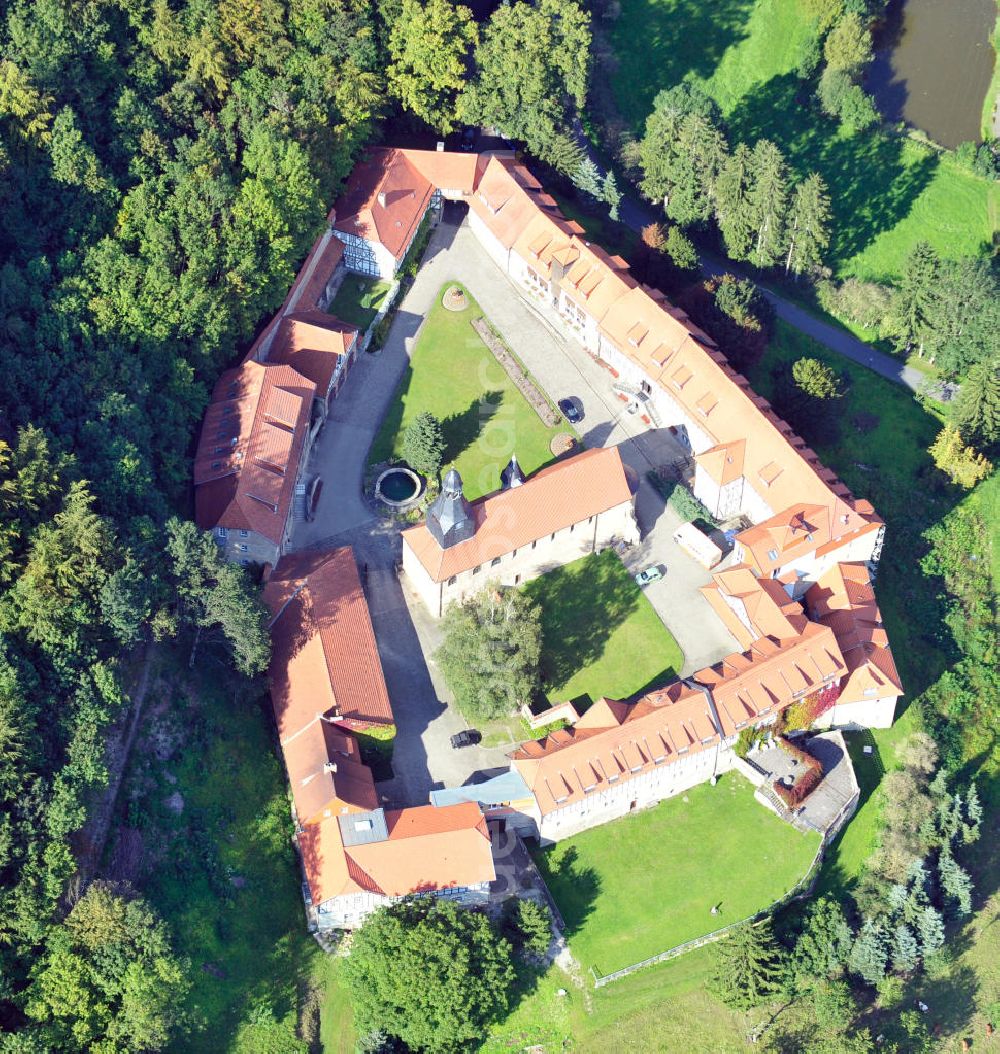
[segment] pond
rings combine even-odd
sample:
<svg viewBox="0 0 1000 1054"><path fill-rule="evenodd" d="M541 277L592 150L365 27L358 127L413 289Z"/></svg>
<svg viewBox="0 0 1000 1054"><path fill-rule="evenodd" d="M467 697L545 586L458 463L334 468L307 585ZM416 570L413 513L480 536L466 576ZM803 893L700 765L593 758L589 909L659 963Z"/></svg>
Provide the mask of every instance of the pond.
<svg viewBox="0 0 1000 1054"><path fill-rule="evenodd" d="M876 55L865 84L887 121L904 121L926 132L931 139L951 149L966 141L979 141L984 98L991 82L994 58L991 37L997 14L996 0L890 0L885 26L876 35Z"/></svg>

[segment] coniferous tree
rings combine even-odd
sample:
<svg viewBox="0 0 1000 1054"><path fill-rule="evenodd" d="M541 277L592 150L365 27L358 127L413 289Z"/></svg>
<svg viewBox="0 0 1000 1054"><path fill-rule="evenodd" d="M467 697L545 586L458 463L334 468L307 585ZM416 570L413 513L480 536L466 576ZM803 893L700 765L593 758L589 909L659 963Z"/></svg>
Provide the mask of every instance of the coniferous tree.
<svg viewBox="0 0 1000 1054"><path fill-rule="evenodd" d="M745 1010L760 1004L779 988L783 976L782 952L774 940L770 920L768 919L756 925L743 924L721 940L717 946L716 964L711 983L712 989L726 1005L736 1009Z"/></svg>
<svg viewBox="0 0 1000 1054"><path fill-rule="evenodd" d="M932 955L943 946L945 939L944 925L940 912L931 905L926 905L921 911L917 921L917 932L920 940L921 954L924 959Z"/></svg>
<svg viewBox="0 0 1000 1054"><path fill-rule="evenodd" d="M737 260L748 259L753 243L754 229L752 205L750 199L752 156L749 146L740 142L722 165L714 188L715 216L729 256Z"/></svg>
<svg viewBox="0 0 1000 1054"><path fill-rule="evenodd" d="M681 271L694 272L698 271L698 257L696 249L690 238L678 227L672 225L667 235L664 250L675 266Z"/></svg>
<svg viewBox="0 0 1000 1054"><path fill-rule="evenodd" d="M836 901L828 897L822 897L812 905L807 916L806 927L796 943L792 960L792 966L798 986L807 987L819 978L834 978L841 972L850 954L854 935L841 907Z"/></svg>
<svg viewBox="0 0 1000 1054"><path fill-rule="evenodd" d="M580 162L572 178L575 186L596 202L602 198L602 186L600 172L596 164L589 155L585 155Z"/></svg>
<svg viewBox="0 0 1000 1054"><path fill-rule="evenodd" d="M619 221L619 210L622 194L617 185L613 172L608 169L601 186L601 196L606 204L609 206L609 215L612 220Z"/></svg>
<svg viewBox="0 0 1000 1054"><path fill-rule="evenodd" d="M966 795L965 804L965 813L967 820L963 832L963 840L967 843L974 841L979 837L983 812L976 785L973 781L970 785Z"/></svg>
<svg viewBox="0 0 1000 1054"><path fill-rule="evenodd" d="M870 984L875 985L886 975L888 963L888 952L886 934L883 924L878 919L870 918L865 921L854 942L849 960L849 968Z"/></svg>
<svg viewBox="0 0 1000 1054"><path fill-rule="evenodd" d="M912 972L917 966L919 962L919 947L917 939L910 927L901 923L895 927L893 933L892 960L894 969L898 972L907 974Z"/></svg>
<svg viewBox="0 0 1000 1054"><path fill-rule="evenodd" d="M932 292L937 281L941 262L936 252L928 243L920 242L909 253L896 287L893 310L898 321L901 346L908 347L922 343L928 331L932 306Z"/></svg>
<svg viewBox="0 0 1000 1054"><path fill-rule="evenodd" d="M962 384L959 394L950 406L949 418L966 442L989 447L1000 441L1000 358L993 358L976 364L969 371Z"/></svg>
<svg viewBox="0 0 1000 1054"><path fill-rule="evenodd" d="M754 232L754 244L749 258L758 266L769 267L776 263L781 257L785 243L785 229L788 205L788 178L787 165L783 155L777 146L764 138L756 143L751 158L751 184L749 193L750 211Z"/></svg>
<svg viewBox="0 0 1000 1054"><path fill-rule="evenodd" d="M429 478L435 478L440 471L445 447L444 436L440 420L432 414L426 411L419 414L407 428L403 436L402 453L405 460L413 469Z"/></svg>
<svg viewBox="0 0 1000 1054"><path fill-rule="evenodd" d="M967 915L971 913L972 882L968 874L955 860L949 849L943 849L940 855L938 865L939 878L942 891L953 901L956 912L960 915Z"/></svg>
<svg viewBox="0 0 1000 1054"><path fill-rule="evenodd" d="M821 266L823 252L829 244L830 200L822 177L814 172L795 188L788 223L788 250L785 269L786 274L791 271L798 275L816 270Z"/></svg>

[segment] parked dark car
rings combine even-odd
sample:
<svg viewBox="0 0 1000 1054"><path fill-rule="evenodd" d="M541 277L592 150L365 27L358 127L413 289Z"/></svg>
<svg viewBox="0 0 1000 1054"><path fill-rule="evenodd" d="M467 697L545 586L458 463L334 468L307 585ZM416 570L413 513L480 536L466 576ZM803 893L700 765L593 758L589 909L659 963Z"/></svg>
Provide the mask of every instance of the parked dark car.
<svg viewBox="0 0 1000 1054"><path fill-rule="evenodd" d="M558 408L569 423L574 425L580 422L583 418L583 413L574 400L569 398L563 398L558 401Z"/></svg>
<svg viewBox="0 0 1000 1054"><path fill-rule="evenodd" d="M482 738L481 733L475 730L467 729L459 732L451 736L451 746L456 749L478 744Z"/></svg>

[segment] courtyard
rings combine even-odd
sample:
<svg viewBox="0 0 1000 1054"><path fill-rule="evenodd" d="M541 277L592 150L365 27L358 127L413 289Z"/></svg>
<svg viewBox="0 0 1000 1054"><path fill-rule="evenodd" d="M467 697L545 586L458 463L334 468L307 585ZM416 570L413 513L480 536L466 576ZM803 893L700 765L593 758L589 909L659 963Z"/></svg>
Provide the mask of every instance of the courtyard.
<svg viewBox="0 0 1000 1054"><path fill-rule="evenodd" d="M673 678L684 661L678 645L615 553L607 550L556 569L525 585L523 590L540 606L543 638L542 667L543 693L549 704L572 700L580 713L601 696L622 700Z"/></svg>
<svg viewBox="0 0 1000 1054"><path fill-rule="evenodd" d="M550 611L546 694L554 701L576 697L583 702L605 694L626 698L676 673L686 675L735 650L736 645L696 589L710 581L710 573L688 558L671 539L680 520L644 478L648 468L673 460L681 452L668 430L651 430L624 412L607 373L522 297L484 251L462 218L446 211L446 219L434 230L417 276L399 303L381 352L360 355L310 455L309 472L324 479L315 519L294 524L293 549L319 549L352 544L361 570L391 698L399 700L392 779L378 786L385 804L424 804L430 790L483 778L508 764L506 756L527 734L519 716L486 729L482 744L455 751L449 738L466 725L432 656L441 640L438 623L403 588L394 570L401 548L396 526L376 516L362 491L366 466L396 450L407 421L425 409L452 423L448 454L466 480L470 498L495 488L499 472L515 449L526 473L551 460L550 437L569 426L547 429L469 324L478 314L486 318L550 400L573 396L585 410L578 431L583 447L616 445L641 480L636 511L644 537L605 578L605 588L627 598L608 625L605 614L588 614L585 579L568 573L537 587L556 595ZM460 282L470 302L465 312L449 313L440 306L442 290ZM664 578L639 592L628 575L653 561L664 570ZM591 604L611 611L613 596Z"/></svg>
<svg viewBox="0 0 1000 1054"><path fill-rule="evenodd" d="M770 905L798 883L809 869L821 842L817 833L802 834L755 801L751 784L733 771L721 777L715 787L704 783L655 807L590 830L535 853L535 859L565 920L570 947L585 969L607 974L743 919Z"/></svg>
<svg viewBox="0 0 1000 1054"><path fill-rule="evenodd" d="M441 421L445 440L444 465L456 467L464 481L466 497L473 500L498 489L500 472L515 452L524 472L530 474L552 459L550 444L559 433L575 434L567 424L549 428L539 417L473 328L473 321L484 318L481 308L467 293L465 310L446 310L441 300L447 286L441 288L417 335L410 359L369 454L371 464L402 457L403 434L419 413L431 413Z"/></svg>

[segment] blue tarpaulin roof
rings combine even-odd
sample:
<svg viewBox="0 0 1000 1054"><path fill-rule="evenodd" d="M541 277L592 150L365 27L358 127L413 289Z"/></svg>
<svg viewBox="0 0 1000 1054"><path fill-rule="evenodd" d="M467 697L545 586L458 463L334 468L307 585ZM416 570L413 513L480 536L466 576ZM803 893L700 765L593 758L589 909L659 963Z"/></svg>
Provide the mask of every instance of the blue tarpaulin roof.
<svg viewBox="0 0 1000 1054"><path fill-rule="evenodd" d="M520 774L513 769L507 771L484 782L457 787L431 791L430 796L431 803L436 806L443 806L471 802L475 802L485 806L489 806L524 798L530 797L530 791Z"/></svg>

